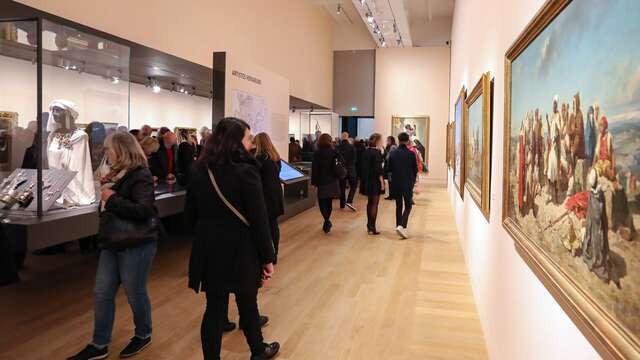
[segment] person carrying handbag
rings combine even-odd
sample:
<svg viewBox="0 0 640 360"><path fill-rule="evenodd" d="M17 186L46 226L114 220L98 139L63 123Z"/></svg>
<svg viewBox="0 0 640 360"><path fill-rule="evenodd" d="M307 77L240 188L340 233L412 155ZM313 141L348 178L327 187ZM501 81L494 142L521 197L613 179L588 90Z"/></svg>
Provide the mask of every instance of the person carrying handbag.
<svg viewBox="0 0 640 360"><path fill-rule="evenodd" d="M77 354L67 359L76 360L105 359L109 356L108 348L114 323L115 307L115 296L120 284L125 288L127 299L133 313L135 333L130 342L120 353L120 357L130 357L142 351L150 344L152 331L151 306L147 290L147 279L156 250L160 227L154 203L154 189L152 175L148 168L147 158L135 137L129 133L116 132L105 139L105 148L111 171L102 181L101 194L101 210L98 240L100 251L94 291L95 301L95 317L93 341Z"/></svg>
<svg viewBox="0 0 640 360"><path fill-rule="evenodd" d="M220 359L221 344L230 293L234 293L240 318L239 323L251 352L251 360L265 360L276 356L280 348L279 342L265 343L262 333L257 301L258 289L266 284L274 274L275 249L271 237L270 227L258 162L249 152L252 146L250 127L245 121L235 118L224 118L219 122L206 144L200 158L196 162L189 179L185 204L186 218L195 232L189 263L189 287L197 293L203 291L206 295L206 306L200 330L203 355L205 360Z"/></svg>

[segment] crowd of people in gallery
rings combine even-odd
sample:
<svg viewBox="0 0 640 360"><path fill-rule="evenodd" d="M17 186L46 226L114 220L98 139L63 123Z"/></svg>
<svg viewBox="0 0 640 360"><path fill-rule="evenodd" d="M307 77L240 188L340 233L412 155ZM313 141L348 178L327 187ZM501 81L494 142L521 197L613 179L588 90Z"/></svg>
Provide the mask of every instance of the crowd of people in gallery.
<svg viewBox="0 0 640 360"><path fill-rule="evenodd" d="M98 122L87 126L93 171L99 177L100 225L96 240L98 260L94 289L94 327L91 342L69 359L76 360L104 359L108 357L115 317L117 291L122 284L133 315L134 334L127 346L119 352L121 357L135 356L150 345L153 331L151 301L146 287L159 241L167 235L155 206L155 194L159 184L179 184L186 188L184 216L193 232L187 285L197 293L204 292L207 300L201 327L202 352L205 359L219 359L223 333L235 330L236 325L228 319L229 296L233 293L240 316L239 328L243 331L253 359L268 359L276 356L281 346L276 342L265 342L261 329L271 320L259 312L257 299L259 290L273 277L278 259L280 232L277 218L284 214L283 188L280 181L281 157L267 133L252 134L249 125L241 119L225 118L211 131L205 127L200 130L200 139L185 130L174 132L165 127L154 129L146 125L132 131L124 128L107 131ZM401 133L397 138L389 137L385 147L381 134L372 134L366 142L354 141L346 132L337 140L320 132L311 144L311 184L317 188L319 210L323 217L322 229L328 235L332 227L331 216L333 199L339 199L341 209L356 211L355 199L357 188L367 199L367 231L371 236L380 234L376 227L379 198L388 192L388 198L396 201L396 232L403 239L408 238L407 227L420 165L407 133ZM292 140L288 157L294 164L302 159L303 149Z"/></svg>

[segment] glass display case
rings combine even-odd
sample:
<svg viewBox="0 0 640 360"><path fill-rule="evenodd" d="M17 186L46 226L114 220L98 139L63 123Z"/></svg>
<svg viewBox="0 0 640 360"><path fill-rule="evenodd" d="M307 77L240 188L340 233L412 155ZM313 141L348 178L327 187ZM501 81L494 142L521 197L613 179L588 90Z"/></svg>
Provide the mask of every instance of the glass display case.
<svg viewBox="0 0 640 360"><path fill-rule="evenodd" d="M3 216L10 218L41 217L45 215L86 208L97 209L99 198L99 174L109 169L104 166L104 140L111 132L128 130L130 86L129 79L130 47L44 18L0 20L0 78L2 82L0 89L0 206Z"/></svg>
<svg viewBox="0 0 640 360"><path fill-rule="evenodd" d="M299 111L299 126L294 126L297 124L290 124L290 128L289 133L294 135L298 139L304 139L310 137L314 140L317 132L330 134L334 138L339 136L341 128L339 124L339 115L333 112L305 111Z"/></svg>

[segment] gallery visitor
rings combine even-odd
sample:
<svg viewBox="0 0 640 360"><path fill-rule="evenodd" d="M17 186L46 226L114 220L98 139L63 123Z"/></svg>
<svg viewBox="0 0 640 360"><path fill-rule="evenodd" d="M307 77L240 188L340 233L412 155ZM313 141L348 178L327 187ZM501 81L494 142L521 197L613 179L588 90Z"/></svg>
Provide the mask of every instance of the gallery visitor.
<svg viewBox="0 0 640 360"><path fill-rule="evenodd" d="M380 234L376 228L376 224L378 209L380 195L384 194L385 190L385 183L383 177L384 172L383 165L384 160L383 155L382 139L381 135L377 133L373 133L369 139L368 147L364 152L362 156L362 175L360 187L360 192L367 197L367 230L369 235L376 235Z"/></svg>
<svg viewBox="0 0 640 360"><path fill-rule="evenodd" d="M356 160L357 155L355 147L349 142L349 135L346 131L341 134L341 139L339 144L336 149L341 156L345 167L347 171L347 174L344 178L340 179L340 208L343 209L346 207L353 211L357 211L353 203L357 185ZM348 196L346 192L347 184L349 188Z"/></svg>
<svg viewBox="0 0 640 360"><path fill-rule="evenodd" d="M207 141L203 153L193 168L187 190L185 209L186 216L195 233L189 265L189 287L196 292L205 291L207 302L201 328L201 338L203 355L206 360L220 358L223 329L228 305L229 293L234 293L240 317L240 325L252 354L251 359L268 359L277 355L280 345L276 342L265 344L260 327L257 300L258 288L266 284L274 273L275 250L271 238L270 226L261 181L258 161L248 152L252 147L250 128L245 121L235 118L225 118L220 121Z"/></svg>
<svg viewBox="0 0 640 360"><path fill-rule="evenodd" d="M120 284L125 288L127 299L133 313L135 333L130 342L120 353L120 357L132 356L144 350L151 342L152 328L151 305L147 291L147 280L156 251L159 232L157 214L154 204L154 192L152 176L148 168L147 159L135 137L127 132L117 132L108 136L105 142L105 148L111 169L110 173L101 180L101 215L98 236L98 243L100 250L94 290L95 302L95 322L92 342L77 354L68 359L79 360L102 359L108 357L115 314L115 297ZM133 228L137 231L121 231Z"/></svg>
<svg viewBox="0 0 640 360"><path fill-rule="evenodd" d="M340 197L339 178L334 168L341 157L332 145L332 137L328 134L323 134L319 136L317 144L318 150L314 152L313 156L312 165L311 184L317 188L318 205L324 220L322 229L325 233L329 233L332 227L331 216L333 199Z"/></svg>
<svg viewBox="0 0 640 360"><path fill-rule="evenodd" d="M385 172L390 173L393 180L389 186L390 193L394 198L396 202L396 232L404 239L408 238L407 230L408 220L412 209L413 199L413 190L418 173L418 170L415 153L409 150L407 145L410 141L409 135L403 132L397 136L400 144L397 149L393 150L389 153L388 159L385 168Z"/></svg>

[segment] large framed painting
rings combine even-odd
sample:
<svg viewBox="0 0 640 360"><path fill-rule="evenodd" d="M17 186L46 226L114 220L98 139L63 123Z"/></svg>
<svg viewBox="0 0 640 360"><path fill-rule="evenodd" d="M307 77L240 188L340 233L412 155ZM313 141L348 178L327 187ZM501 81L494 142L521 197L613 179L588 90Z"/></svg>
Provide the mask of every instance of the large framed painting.
<svg viewBox="0 0 640 360"><path fill-rule="evenodd" d="M640 173L640 35L640 0L603 1L599 0L548 0L508 51L505 58L505 96L503 226L514 239L517 250L567 313L604 358L640 359L640 238L635 223L640 224L640 193L637 186Z"/></svg>
<svg viewBox="0 0 640 360"><path fill-rule="evenodd" d="M453 132L452 134L453 129L452 124L448 122L446 125L446 163L449 168L451 168L452 164L452 147Z"/></svg>
<svg viewBox="0 0 640 360"><path fill-rule="evenodd" d="M465 176L465 187L471 197L480 208L485 218L489 219L490 201L491 151L492 94L492 84L489 73L485 73L481 77L465 101L467 114L464 122L465 146L464 154Z"/></svg>
<svg viewBox="0 0 640 360"><path fill-rule="evenodd" d="M463 86L455 103L454 112L454 121L453 125L454 129L453 140L454 144L453 148L454 154L453 165L454 173L453 175L454 183L459 193L461 198L464 198L464 185L465 179L464 152L465 148L464 143L464 119L466 115L466 107L465 103L466 95L466 91Z"/></svg>
<svg viewBox="0 0 640 360"><path fill-rule="evenodd" d="M397 137L400 133L405 132L409 134L411 144L416 148L421 166L422 171L428 171L429 157L429 143L430 121L429 116L423 115L394 115L392 118L392 136Z"/></svg>

